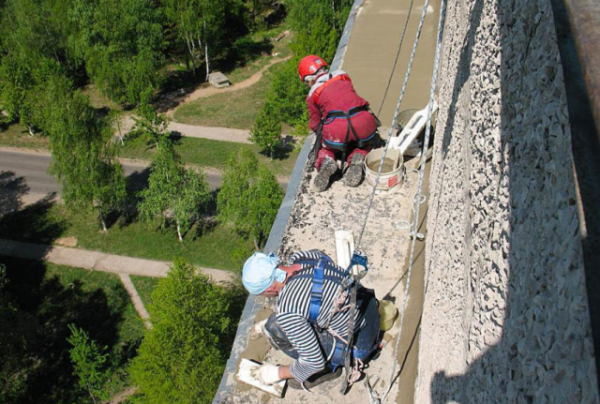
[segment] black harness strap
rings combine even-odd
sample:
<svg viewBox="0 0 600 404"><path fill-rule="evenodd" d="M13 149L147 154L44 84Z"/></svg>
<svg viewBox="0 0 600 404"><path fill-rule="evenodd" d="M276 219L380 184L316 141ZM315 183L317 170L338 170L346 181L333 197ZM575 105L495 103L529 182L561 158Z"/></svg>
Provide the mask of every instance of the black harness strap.
<svg viewBox="0 0 600 404"><path fill-rule="evenodd" d="M324 124L330 119L341 118L345 119L348 124L345 139L343 144L332 144L326 141L327 146L334 149L342 152L342 161L346 161L348 145L352 142L357 144L358 147L361 148L375 140L378 137L374 136L364 139L360 139L351 121L351 117L357 113L365 111L370 112L370 107L366 105L352 108L347 111L338 110L330 111L321 122L320 129L322 139L322 132ZM375 116L376 122L380 122L379 121Z"/></svg>

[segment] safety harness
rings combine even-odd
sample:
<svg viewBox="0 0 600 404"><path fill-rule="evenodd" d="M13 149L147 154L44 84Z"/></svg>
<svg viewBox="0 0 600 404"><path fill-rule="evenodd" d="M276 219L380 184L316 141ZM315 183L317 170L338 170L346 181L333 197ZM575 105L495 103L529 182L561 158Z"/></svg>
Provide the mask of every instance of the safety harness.
<svg viewBox="0 0 600 404"><path fill-rule="evenodd" d="M371 113L377 122L377 126L381 125L379 120L370 109L368 105L351 108L347 111L341 110L333 110L328 112L326 116L321 119L314 148L313 159L316 159L322 143L325 143L327 147L342 152L342 161L346 160L347 150L349 143L355 143L358 148L362 148L374 141L378 140L377 130L367 138L360 140L350 118L361 112L366 111ZM322 138L323 130L324 126L331 123L338 118L346 119L348 123L344 142L333 142ZM317 106L320 95L325 88L336 81L351 81L350 76L343 74L333 77L329 72L329 79L319 86L313 93L311 97Z"/></svg>
<svg viewBox="0 0 600 404"><path fill-rule="evenodd" d="M328 256L324 254L318 259L306 259L294 261L296 263L313 266L313 274L301 272L293 277L297 279L312 278L312 285L309 309L309 322L319 331L327 329L333 316L328 317L325 327L321 327L316 323L319 316L322 304L324 284L325 280L331 281L343 289L347 287L346 273L342 272L338 268ZM326 268L338 276L325 275L325 268Z"/></svg>
<svg viewBox="0 0 600 404"><path fill-rule="evenodd" d="M305 259L296 261L295 263L311 265L314 273L299 273L293 277L297 279L312 278L312 285L308 321L318 332L327 331L334 337L334 345L327 359L333 372L340 366L344 366L346 361L352 356L357 357L363 357L372 351L366 352L354 346L352 341L354 333L348 330L348 336L346 340L328 327L336 313L350 309L350 313L354 316L356 311L356 290L358 282L352 279L350 270L355 265L362 265L368 272L366 257L355 253L347 270L343 273L327 255L323 254L319 259ZM317 321L321 310L325 280L331 281L339 287L338 297L323 327L319 326ZM340 307L345 303L348 293L354 292L354 299L348 306ZM325 275L325 268L331 271L338 276ZM352 351L347 350L349 346L353 346Z"/></svg>

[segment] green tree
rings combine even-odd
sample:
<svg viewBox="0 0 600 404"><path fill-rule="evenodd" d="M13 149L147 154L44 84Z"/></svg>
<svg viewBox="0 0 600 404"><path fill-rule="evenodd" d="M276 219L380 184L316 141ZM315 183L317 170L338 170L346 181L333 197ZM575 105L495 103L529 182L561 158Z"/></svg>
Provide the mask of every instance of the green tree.
<svg viewBox="0 0 600 404"><path fill-rule="evenodd" d="M268 152L272 160L273 159L274 151L281 141L281 124L275 115L275 106L272 100L268 99L258 115L251 131L251 141L258 145L262 151Z"/></svg>
<svg viewBox="0 0 600 404"><path fill-rule="evenodd" d="M237 308L229 290L213 285L207 277L196 273L193 266L181 261L175 261L166 278L161 280L152 295L152 303L149 307L152 319L153 327L146 335L130 368L131 377L149 404L180 403L210 403L216 391L223 372L237 324L232 311Z"/></svg>
<svg viewBox="0 0 600 404"><path fill-rule="evenodd" d="M98 212L99 218L104 232L108 232L108 228L106 218L112 212L121 209L127 197L126 183L121 164L115 158L112 152L107 153L104 149L105 153L102 159L96 161L96 165L91 177L93 192L93 199L92 203L94 207Z"/></svg>
<svg viewBox="0 0 600 404"><path fill-rule="evenodd" d="M43 112L44 106L41 102L46 83L51 77L60 73L65 60L65 54L62 44L60 33L54 13L54 3L59 4L60 0L54 2L27 0L20 1L8 0L0 21L0 52L3 56L0 65L0 100L11 121L19 121L28 127L31 135L38 129L43 129Z"/></svg>
<svg viewBox="0 0 600 404"><path fill-rule="evenodd" d="M267 98L273 101L274 110L272 113L275 118L290 125L295 125L301 119L306 108L306 103L305 101L308 90L307 86L299 80L297 70L299 58L292 58L290 61L286 62L279 68L275 70Z"/></svg>
<svg viewBox="0 0 600 404"><path fill-rule="evenodd" d="M173 147L169 141L163 141L150 168L149 187L140 193L143 199L139 207L140 215L147 220L152 220L159 216L162 220L161 227L165 227L167 216L171 215L175 221L179 241L183 243L183 235L211 199L210 188L205 179L204 174L185 169Z"/></svg>
<svg viewBox="0 0 600 404"><path fill-rule="evenodd" d="M87 209L97 209L103 229L107 232L106 216L110 211L119 209L126 196L125 183L122 169L115 157L115 147L111 144L112 130L107 120L98 118L87 97L77 91L73 92L69 80L63 77L51 81L48 86L48 96L44 103L49 106L46 116L47 128L50 135L50 146L53 157L50 170L62 185L62 197L67 207L72 210Z"/></svg>
<svg viewBox="0 0 600 404"><path fill-rule="evenodd" d="M202 0L163 0L165 14L176 28L178 36L178 40L185 42L186 48L188 52L194 74L197 67L197 62L202 56L203 51L202 42L202 21L200 13L201 9L199 5Z"/></svg>
<svg viewBox="0 0 600 404"><path fill-rule="evenodd" d="M108 398L105 387L111 375L110 369L107 368L106 363L109 355L102 352L106 351L107 347L102 348L98 347L95 341L90 339L88 335L83 329L79 328L72 324L68 325L72 335L67 340L72 346L69 352L74 368L74 374L78 377L80 387L86 391L94 403L102 402Z"/></svg>
<svg viewBox="0 0 600 404"><path fill-rule="evenodd" d="M220 221L231 223L238 233L253 239L256 249L259 250L269 233L276 216L283 197L283 193L274 175L264 166L259 164L255 156L249 150L241 150L238 154L230 157L223 175L223 183L217 199L218 214Z"/></svg>
<svg viewBox="0 0 600 404"><path fill-rule="evenodd" d="M297 67L301 58L309 54L316 54L331 62L335 54L338 42L348 14L353 2L352 0L288 0L286 4L288 11L287 21L294 31L294 38L290 46L295 56L280 68L275 71L267 99L273 100L273 106L263 105L263 111L270 107L272 116L276 119L299 129L307 126L305 99L308 90L305 84L298 80ZM260 112L259 117L267 112Z"/></svg>
<svg viewBox="0 0 600 404"><path fill-rule="evenodd" d="M153 145L158 149L163 140L165 140L169 137L168 126L169 122L167 117L163 114L159 114L153 107L147 104L143 104L137 109L138 117L134 117L135 125L133 135L140 135L146 140L148 145Z"/></svg>
<svg viewBox="0 0 600 404"><path fill-rule="evenodd" d="M177 33L177 39L185 48L195 74L197 68L203 60L205 65L207 79L210 72L210 59L220 55L219 48L225 49L227 44L235 39L239 31L240 15L244 9L240 0L163 0L164 12L172 26L174 26Z"/></svg>
<svg viewBox="0 0 600 404"><path fill-rule="evenodd" d="M72 34L68 39L69 49L74 59L79 65L84 64L87 74L98 87L115 101L135 105L149 102L154 91L162 81L161 71L165 61L162 51L164 46L162 29L159 10L152 1L142 0L73 0L68 14L69 20L73 27Z"/></svg>

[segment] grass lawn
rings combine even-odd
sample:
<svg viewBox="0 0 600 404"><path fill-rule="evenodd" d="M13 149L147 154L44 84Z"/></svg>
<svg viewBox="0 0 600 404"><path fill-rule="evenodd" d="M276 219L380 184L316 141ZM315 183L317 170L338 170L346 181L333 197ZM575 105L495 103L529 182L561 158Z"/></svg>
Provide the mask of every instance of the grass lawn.
<svg viewBox="0 0 600 404"><path fill-rule="evenodd" d="M130 277L142 301L147 308L152 303L151 296L152 293L158 284L159 280L158 278L131 275Z"/></svg>
<svg viewBox="0 0 600 404"><path fill-rule="evenodd" d="M143 337L145 329L142 321L136 312L120 280L116 275L97 271L93 271L46 263L47 270L46 275L46 279L56 278L63 287L68 288L72 285L79 288L86 293L92 293L97 290L102 290L106 296L108 305L115 311L120 311L122 316L122 321L119 328L118 339L118 343L128 343Z"/></svg>
<svg viewBox="0 0 600 404"><path fill-rule="evenodd" d="M175 148L182 158L183 162L197 165L203 167L212 167L223 170L229 157L237 152L241 149L249 149L258 157L259 161L268 166L276 176L289 176L292 171L299 152L298 150L290 151L281 159L275 159L271 162L270 158L260 153L258 146L247 144L219 141L207 139L189 138L183 137L177 141ZM149 149L147 145L140 139L126 141L125 147L120 147L120 156L123 157L151 161L156 151L155 149Z"/></svg>
<svg viewBox="0 0 600 404"><path fill-rule="evenodd" d="M142 322L137 315L123 286L115 275L56 265L39 261L0 257L0 263L5 265L7 282L2 290L3 298L10 300L14 316L2 317L8 322L2 325L8 327L19 342L11 345L12 349L4 359L3 370L8 370L7 378L2 380L9 402L34 402L42 404L63 402L84 403L92 402L86 392L79 388L77 379L74 375L69 354L71 347L67 340L71 333L68 327L70 323L84 329L93 340L111 354L110 364L115 371L107 389L113 395L123 390L129 383L126 371L128 362L135 353L138 345L145 332Z"/></svg>
<svg viewBox="0 0 600 404"><path fill-rule="evenodd" d="M0 146L34 149L39 150L45 150L49 148L49 139L46 137L37 135L32 137L25 126L20 124L11 124L3 131L0 126Z"/></svg>
<svg viewBox="0 0 600 404"><path fill-rule="evenodd" d="M188 138L179 139L175 147L180 154L184 163L194 164L203 167L213 167L222 170L225 166L226 161L230 155L234 154L241 148L249 149L255 153L260 161L270 167L275 175L286 177L290 175L298 155L298 150L287 152L284 158L271 161L268 157L260 153L258 147L254 145L220 141L206 139ZM41 150L49 150L49 141L48 137L37 136L33 137L29 136L26 128L18 124L13 124L5 131L0 133L0 146L14 147ZM151 161L155 153L155 149L149 149L145 143L137 139L127 140L124 147L120 147L119 153L121 157Z"/></svg>
<svg viewBox="0 0 600 404"><path fill-rule="evenodd" d="M288 28L287 25L281 25L273 29L266 31L257 32L249 36L249 40L256 42L254 43L267 42L272 48L268 53L260 56L256 59L245 64L236 66L233 70L229 70L225 69L224 72L233 84L246 80L269 63L273 58L284 58L288 56L292 53L289 47L290 38L289 36L278 41L273 41L276 37ZM273 56L275 54L278 56Z"/></svg>
<svg viewBox="0 0 600 404"><path fill-rule="evenodd" d="M226 270L239 271L242 257L248 257L253 251L252 242L241 239L230 228L219 225L203 230L201 225L196 225L186 234L183 244L178 241L174 227L163 230L158 229L158 223L144 223L131 218L131 223L126 223L125 217L120 217L106 234L100 231L96 214L92 212L69 213L64 205L47 203L31 205L20 211L5 216L0 219L0 238L35 243L50 244L60 237L75 237L79 248L127 256L169 261L179 257L199 266Z"/></svg>
<svg viewBox="0 0 600 404"><path fill-rule="evenodd" d="M67 219L70 225L63 235L77 237L79 247L85 249L96 250L119 255L169 261L181 257L194 264L205 267L229 270L239 270L239 263L233 258L231 253L241 249L252 252L252 242L242 240L231 230L223 226L217 226L211 230L199 234L199 228L193 227L187 234L182 244L178 241L175 228L163 230L158 229L158 223L135 222L128 225L119 220L106 234L99 231L95 214L69 214L63 206L55 205L54 210Z"/></svg>
<svg viewBox="0 0 600 404"><path fill-rule="evenodd" d="M257 115L264 103L265 97L269 89L273 70L278 65L275 65L264 72L263 77L255 84L247 88L232 92L219 94L205 98L201 98L188 104L183 105L177 109L174 115L175 121L188 124L206 126L226 127L242 129L250 129L252 126Z"/></svg>

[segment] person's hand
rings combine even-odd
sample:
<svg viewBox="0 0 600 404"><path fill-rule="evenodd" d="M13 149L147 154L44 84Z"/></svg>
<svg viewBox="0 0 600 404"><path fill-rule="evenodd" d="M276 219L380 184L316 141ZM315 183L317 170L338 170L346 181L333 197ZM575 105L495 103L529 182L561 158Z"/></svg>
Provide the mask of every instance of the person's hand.
<svg viewBox="0 0 600 404"><path fill-rule="evenodd" d="M280 381L281 379L279 375L279 366L274 365L266 363L251 371L251 375L262 383L266 385L271 385Z"/></svg>

